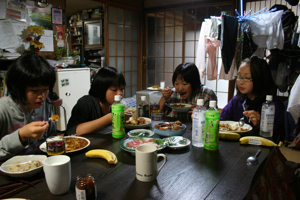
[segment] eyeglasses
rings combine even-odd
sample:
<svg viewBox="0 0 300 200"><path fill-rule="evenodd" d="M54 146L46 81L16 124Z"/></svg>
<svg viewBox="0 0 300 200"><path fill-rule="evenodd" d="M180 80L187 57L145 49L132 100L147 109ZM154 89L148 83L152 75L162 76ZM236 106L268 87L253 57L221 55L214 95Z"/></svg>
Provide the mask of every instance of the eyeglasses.
<svg viewBox="0 0 300 200"><path fill-rule="evenodd" d="M243 80L241 81L246 82L251 82L252 80L252 78L249 78L245 77L245 78L238 76L240 75L235 75L234 77L236 80L237 81Z"/></svg>

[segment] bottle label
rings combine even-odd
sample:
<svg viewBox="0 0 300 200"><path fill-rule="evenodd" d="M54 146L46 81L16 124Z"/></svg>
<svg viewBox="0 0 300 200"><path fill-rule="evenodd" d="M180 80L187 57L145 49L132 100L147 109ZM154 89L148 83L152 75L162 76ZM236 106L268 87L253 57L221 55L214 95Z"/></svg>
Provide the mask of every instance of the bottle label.
<svg viewBox="0 0 300 200"><path fill-rule="evenodd" d="M76 200L86 200L86 191L85 190L81 190L77 188L76 189Z"/></svg>
<svg viewBox="0 0 300 200"><path fill-rule="evenodd" d="M124 105L122 104L112 104L112 136L115 138L123 138L125 135L125 128L124 124L125 122Z"/></svg>
<svg viewBox="0 0 300 200"><path fill-rule="evenodd" d="M220 116L220 112L218 111L207 110L205 116L205 125L204 144L204 148L208 150L217 150L219 145L219 130Z"/></svg>
<svg viewBox="0 0 300 200"><path fill-rule="evenodd" d="M205 112L201 112L199 113L195 113L195 115L193 117L193 124L192 135L193 141L199 142L203 144L204 140L205 123Z"/></svg>
<svg viewBox="0 0 300 200"><path fill-rule="evenodd" d="M273 130L274 124L275 110L275 106L273 105L269 106L265 105L263 105L261 115L261 122L260 127L261 131L266 132L272 132Z"/></svg>

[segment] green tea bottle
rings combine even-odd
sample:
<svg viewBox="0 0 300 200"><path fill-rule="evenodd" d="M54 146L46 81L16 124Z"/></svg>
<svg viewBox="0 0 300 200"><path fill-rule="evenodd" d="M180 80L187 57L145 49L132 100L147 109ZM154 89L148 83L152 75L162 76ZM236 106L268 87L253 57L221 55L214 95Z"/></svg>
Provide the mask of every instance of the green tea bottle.
<svg viewBox="0 0 300 200"><path fill-rule="evenodd" d="M124 137L125 135L125 130L124 123L125 121L124 106L125 108L124 104L120 103L121 99L121 96L119 95L115 95L114 99L115 101L112 105L112 137L116 139L120 139Z"/></svg>
<svg viewBox="0 0 300 200"><path fill-rule="evenodd" d="M205 123L204 142L204 148L208 150L217 150L219 145L219 129L220 117L220 113L216 107L216 101L210 101L209 104L209 109L206 111L205 116Z"/></svg>

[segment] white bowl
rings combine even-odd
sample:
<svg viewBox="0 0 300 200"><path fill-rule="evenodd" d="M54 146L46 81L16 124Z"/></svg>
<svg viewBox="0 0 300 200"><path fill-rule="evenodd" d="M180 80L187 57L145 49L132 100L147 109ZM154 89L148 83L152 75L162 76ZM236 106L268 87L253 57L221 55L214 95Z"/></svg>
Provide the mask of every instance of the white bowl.
<svg viewBox="0 0 300 200"><path fill-rule="evenodd" d="M45 155L26 155L22 156L15 156L3 163L0 168L2 172L9 176L19 178L25 178L30 177L41 171L43 169L43 165L40 166L36 168L32 169L28 171L22 172L9 172L9 169L13 164L26 162L31 161L39 161L42 163L48 157Z"/></svg>
<svg viewBox="0 0 300 200"><path fill-rule="evenodd" d="M179 130L161 130L154 127L154 133L156 133L156 134L164 137L177 136L181 136L185 133L186 129L186 125L184 124L181 125L183 128ZM159 124L161 124L160 122Z"/></svg>
<svg viewBox="0 0 300 200"><path fill-rule="evenodd" d="M191 104L183 103L169 103L168 106L171 107L174 111L179 112L186 112L190 110L192 105ZM178 104L183 105L183 107L179 107L173 106L174 104L178 105L180 105Z"/></svg>

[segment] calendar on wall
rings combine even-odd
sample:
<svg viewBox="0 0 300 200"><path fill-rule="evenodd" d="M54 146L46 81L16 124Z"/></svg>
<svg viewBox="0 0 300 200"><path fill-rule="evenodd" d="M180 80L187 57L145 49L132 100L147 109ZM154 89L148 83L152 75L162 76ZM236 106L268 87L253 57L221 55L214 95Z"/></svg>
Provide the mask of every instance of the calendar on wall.
<svg viewBox="0 0 300 200"><path fill-rule="evenodd" d="M44 44L45 48L43 48L39 51L44 52L54 52L54 48L53 31L51 30L44 30L44 35L41 37L40 42L42 42Z"/></svg>

